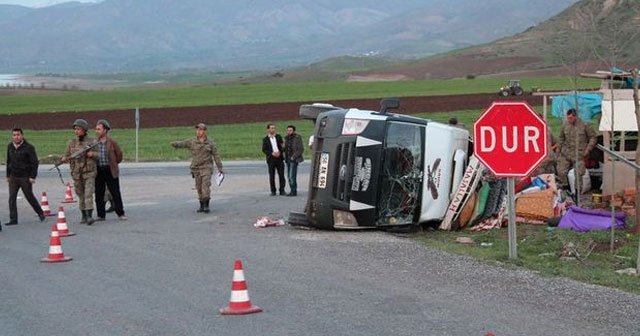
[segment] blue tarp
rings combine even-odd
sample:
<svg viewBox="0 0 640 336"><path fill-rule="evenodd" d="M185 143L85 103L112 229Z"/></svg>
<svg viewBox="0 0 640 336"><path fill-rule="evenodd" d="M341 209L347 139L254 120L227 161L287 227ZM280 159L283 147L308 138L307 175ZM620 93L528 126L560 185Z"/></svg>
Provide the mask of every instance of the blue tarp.
<svg viewBox="0 0 640 336"><path fill-rule="evenodd" d="M601 107L602 101L602 95L594 93L579 93L552 97L552 115L559 118L565 118L566 111L572 108L577 110L580 118L584 121L592 120L602 113ZM578 107L576 109L576 97L577 95Z"/></svg>

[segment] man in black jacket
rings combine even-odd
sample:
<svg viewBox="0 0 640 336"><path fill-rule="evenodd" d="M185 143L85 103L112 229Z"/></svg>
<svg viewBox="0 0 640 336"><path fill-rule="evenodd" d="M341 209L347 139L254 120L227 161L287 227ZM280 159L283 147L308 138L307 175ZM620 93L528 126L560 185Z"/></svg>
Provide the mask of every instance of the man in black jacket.
<svg viewBox="0 0 640 336"><path fill-rule="evenodd" d="M12 131L12 142L8 144L6 165L7 163L6 176L9 187L9 199L10 221L4 225L14 225L18 224L18 219L17 206L16 202L18 190L22 189L24 196L37 214L41 221L44 221L46 218L40 205L34 195L32 190L32 186L35 182L37 176L38 166L38 161L34 147L23 138L23 130L15 127Z"/></svg>
<svg viewBox="0 0 640 336"><path fill-rule="evenodd" d="M280 195L285 195L284 161L283 144L283 138L278 134L276 134L276 126L273 124L268 124L267 129L268 133L263 139L262 150L266 157L266 161L268 166L270 187L271 191L271 196L276 196L275 173L277 169L279 179L279 191Z"/></svg>
<svg viewBox="0 0 640 336"><path fill-rule="evenodd" d="M287 134L285 137L285 163L287 170L287 176L291 192L286 196L297 196L297 168L299 163L303 162L303 155L304 147L302 143L302 139L300 135L296 133L296 127L290 124L287 128Z"/></svg>

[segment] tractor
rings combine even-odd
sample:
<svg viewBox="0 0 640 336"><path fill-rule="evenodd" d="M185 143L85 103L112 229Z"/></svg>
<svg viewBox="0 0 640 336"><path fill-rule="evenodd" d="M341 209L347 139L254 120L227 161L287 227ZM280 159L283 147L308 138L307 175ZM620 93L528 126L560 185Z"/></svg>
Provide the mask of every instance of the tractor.
<svg viewBox="0 0 640 336"><path fill-rule="evenodd" d="M510 80L508 84L507 85L500 88L499 95L505 97L511 95L520 96L524 94L524 92L520 84L520 80Z"/></svg>

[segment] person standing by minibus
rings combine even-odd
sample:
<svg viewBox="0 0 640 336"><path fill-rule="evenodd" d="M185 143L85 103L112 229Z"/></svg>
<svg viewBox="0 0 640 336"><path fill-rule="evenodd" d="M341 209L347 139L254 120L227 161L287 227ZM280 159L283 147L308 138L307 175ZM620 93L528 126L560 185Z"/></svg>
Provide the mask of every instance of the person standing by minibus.
<svg viewBox="0 0 640 336"><path fill-rule="evenodd" d="M265 155L268 168L271 197L276 195L275 173L277 171L279 178L279 188L278 190L280 195L285 195L285 185L284 168L283 147L284 143L282 137L276 133L276 125L269 123L267 126L267 136L263 137L262 151Z"/></svg>
<svg viewBox="0 0 640 336"><path fill-rule="evenodd" d="M290 189L290 193L286 196L297 196L297 170L299 163L303 162L303 155L304 149L301 136L296 133L296 127L290 124L287 128L287 134L284 142L285 162L287 173L287 177Z"/></svg>

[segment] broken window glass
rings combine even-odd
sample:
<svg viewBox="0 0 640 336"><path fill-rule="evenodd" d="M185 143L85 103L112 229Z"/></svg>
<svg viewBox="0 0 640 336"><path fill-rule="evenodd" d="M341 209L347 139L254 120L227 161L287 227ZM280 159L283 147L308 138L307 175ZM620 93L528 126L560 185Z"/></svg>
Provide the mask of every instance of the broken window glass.
<svg viewBox="0 0 640 336"><path fill-rule="evenodd" d="M388 125L383 152L376 221L378 225L405 225L413 223L418 210L423 178L423 145L424 127L419 125L393 122Z"/></svg>

